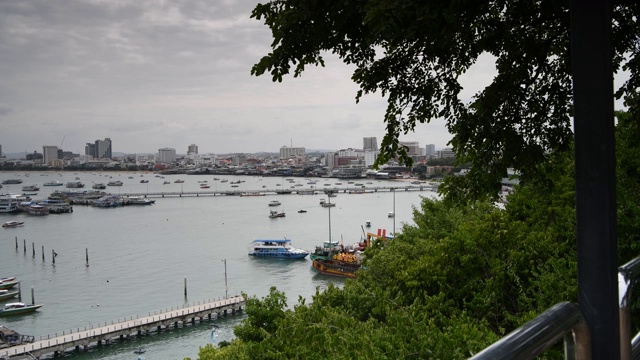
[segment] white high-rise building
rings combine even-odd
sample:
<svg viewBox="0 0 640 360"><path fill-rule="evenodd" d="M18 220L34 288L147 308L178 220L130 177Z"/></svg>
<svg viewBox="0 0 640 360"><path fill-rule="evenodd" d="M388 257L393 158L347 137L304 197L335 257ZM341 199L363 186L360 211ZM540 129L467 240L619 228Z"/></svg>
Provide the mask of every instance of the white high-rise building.
<svg viewBox="0 0 640 360"><path fill-rule="evenodd" d="M371 150L377 151L378 149L377 145L377 141L376 137L364 137L363 140L363 149L364 151Z"/></svg>
<svg viewBox="0 0 640 360"><path fill-rule="evenodd" d="M176 150L173 148L162 148L158 150L158 159L160 163L174 163L176 160Z"/></svg>
<svg viewBox="0 0 640 360"><path fill-rule="evenodd" d="M50 165L53 161L58 159L58 147L56 146L50 146L46 145L44 146L43 147L43 162L44 164L48 164Z"/></svg>
<svg viewBox="0 0 640 360"><path fill-rule="evenodd" d="M365 150L364 153L365 162L365 166L368 167L372 166L377 158L379 151L377 150Z"/></svg>
<svg viewBox="0 0 640 360"><path fill-rule="evenodd" d="M287 159L294 158L300 156L305 156L306 152L304 147L290 147L284 146L280 148L280 159Z"/></svg>

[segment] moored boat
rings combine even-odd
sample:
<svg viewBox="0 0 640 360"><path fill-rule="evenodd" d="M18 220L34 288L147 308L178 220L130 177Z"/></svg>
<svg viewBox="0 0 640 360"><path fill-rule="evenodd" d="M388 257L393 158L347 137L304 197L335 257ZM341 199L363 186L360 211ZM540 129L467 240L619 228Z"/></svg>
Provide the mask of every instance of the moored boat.
<svg viewBox="0 0 640 360"><path fill-rule="evenodd" d="M304 259L309 253L304 250L295 248L291 246L291 240L287 239L278 239L276 240L255 240L253 241L249 250L249 255L257 257L279 258L294 259Z"/></svg>
<svg viewBox="0 0 640 360"><path fill-rule="evenodd" d="M129 196L131 197L127 197L123 198L124 204L131 205L151 205L155 203L155 200L149 199L139 196Z"/></svg>
<svg viewBox="0 0 640 360"><path fill-rule="evenodd" d="M75 181L71 182L67 182L66 185L67 188L82 188L86 185L85 184L79 181Z"/></svg>
<svg viewBox="0 0 640 360"><path fill-rule="evenodd" d="M317 259L313 261L313 267L322 274L336 276L352 278L356 278L356 271L361 268L360 262L356 261L352 262L334 259L327 260ZM351 255L349 254L339 254L335 256L344 255Z"/></svg>
<svg viewBox="0 0 640 360"><path fill-rule="evenodd" d="M5 316L17 315L36 311L36 310L44 305L40 304L33 304L29 305L19 302L14 303L10 303L6 304L4 308L0 310L0 317Z"/></svg>
<svg viewBox="0 0 640 360"><path fill-rule="evenodd" d="M36 191L36 192L40 190L39 186L33 185L22 186L22 191Z"/></svg>
<svg viewBox="0 0 640 360"><path fill-rule="evenodd" d="M14 280L2 281L0 281L0 290L13 288L14 287L19 283L19 280L15 279Z"/></svg>
<svg viewBox="0 0 640 360"><path fill-rule="evenodd" d="M0 290L0 300L4 300L12 298L18 295L20 291L16 290L12 291L4 289L2 290Z"/></svg>
<svg viewBox="0 0 640 360"><path fill-rule="evenodd" d="M21 226L25 223L24 222L12 221L8 221L3 224L2 227L7 228L13 228Z"/></svg>
<svg viewBox="0 0 640 360"><path fill-rule="evenodd" d="M97 183L92 186L93 189L106 189L106 185L105 185L102 183Z"/></svg>
<svg viewBox="0 0 640 360"><path fill-rule="evenodd" d="M123 182L121 181L109 181L107 184L107 186L122 186L123 184Z"/></svg>
<svg viewBox="0 0 640 360"><path fill-rule="evenodd" d="M42 216L50 214L49 213L49 209L46 207L42 205L36 204L31 203L31 204L25 206L24 209L27 212L32 215L38 216Z"/></svg>
<svg viewBox="0 0 640 360"><path fill-rule="evenodd" d="M2 184L21 184L22 182L22 180L20 179L8 179L3 181L2 180Z"/></svg>
<svg viewBox="0 0 640 360"><path fill-rule="evenodd" d="M268 206L278 206L282 204L277 200L271 200L268 204Z"/></svg>

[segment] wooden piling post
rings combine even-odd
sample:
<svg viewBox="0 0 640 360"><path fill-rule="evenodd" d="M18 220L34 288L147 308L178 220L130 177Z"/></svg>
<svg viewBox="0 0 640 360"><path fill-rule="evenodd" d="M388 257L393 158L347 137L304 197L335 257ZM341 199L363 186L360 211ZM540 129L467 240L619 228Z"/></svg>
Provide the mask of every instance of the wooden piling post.
<svg viewBox="0 0 640 360"><path fill-rule="evenodd" d="M21 295L21 284L22 283L18 282L18 301L21 302L22 302Z"/></svg>
<svg viewBox="0 0 640 360"><path fill-rule="evenodd" d="M17 252L19 248L18 247L18 240L16 235L15 240L15 244L16 252Z"/></svg>
<svg viewBox="0 0 640 360"><path fill-rule="evenodd" d="M187 297L187 278L185 275L184 282L184 295L186 299Z"/></svg>
<svg viewBox="0 0 640 360"><path fill-rule="evenodd" d="M42 245L42 261L45 262L45 256L44 249L44 245Z"/></svg>
<svg viewBox="0 0 640 360"><path fill-rule="evenodd" d="M26 256L26 239L23 239L23 252Z"/></svg>
<svg viewBox="0 0 640 360"><path fill-rule="evenodd" d="M52 251L52 263L55 264L55 252L53 248Z"/></svg>
<svg viewBox="0 0 640 360"><path fill-rule="evenodd" d="M35 305L34 289L34 288L32 285L31 290L31 295L32 305Z"/></svg>
<svg viewBox="0 0 640 360"><path fill-rule="evenodd" d="M88 268L89 264L88 249L89 248L85 248L86 256L86 265Z"/></svg>
<svg viewBox="0 0 640 360"><path fill-rule="evenodd" d="M34 259L36 254L35 251L35 245L33 241L32 244L32 256Z"/></svg>

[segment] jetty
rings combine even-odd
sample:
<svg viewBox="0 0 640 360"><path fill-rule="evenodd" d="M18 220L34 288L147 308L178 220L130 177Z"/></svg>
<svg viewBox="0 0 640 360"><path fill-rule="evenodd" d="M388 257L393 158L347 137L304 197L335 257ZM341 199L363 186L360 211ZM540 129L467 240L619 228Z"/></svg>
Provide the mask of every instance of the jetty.
<svg viewBox="0 0 640 360"><path fill-rule="evenodd" d="M12 346L0 349L0 359L29 359L40 358L45 355L52 354L56 356L68 350L85 350L92 346L107 343L113 339L123 338L134 335L143 335L152 332L186 325L190 323L194 324L198 321L210 320L221 316L235 314L241 312L245 304L245 299L238 295L232 297L210 301L206 301L153 313L143 317L135 316L62 332L62 334L46 335L30 343Z"/></svg>
<svg viewBox="0 0 640 360"><path fill-rule="evenodd" d="M135 196L151 198L180 197L193 196L193 197L208 196L248 196L271 195L284 195L291 194L306 195L323 194L329 192L334 193L357 194L397 191L437 191L437 186L426 184L422 185L384 186L377 186L339 187L327 187L305 188L287 189L283 188L271 189L250 189L244 190L240 189L228 190L198 191L151 192L137 193L122 193L121 196Z"/></svg>

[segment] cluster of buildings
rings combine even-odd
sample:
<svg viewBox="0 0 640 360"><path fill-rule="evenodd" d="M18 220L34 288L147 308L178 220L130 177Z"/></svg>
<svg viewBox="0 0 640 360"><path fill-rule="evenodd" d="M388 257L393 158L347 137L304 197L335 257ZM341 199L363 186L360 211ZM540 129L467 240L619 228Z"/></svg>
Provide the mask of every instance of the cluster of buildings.
<svg viewBox="0 0 640 360"><path fill-rule="evenodd" d="M356 177L371 168L379 154L377 139L373 137L364 137L362 149L350 148L327 152L307 152L304 147L282 146L278 153L240 154L217 155L213 154L200 154L196 144L189 145L186 154L178 154L175 148L160 148L156 154L129 154L117 157L113 156L111 139L97 140L91 143L86 143L84 155L67 152L57 146L43 145L42 153L34 152L19 160L8 160L0 156L0 163L11 161L16 165L31 165L37 167L63 168L72 166L104 169L113 168L129 168L134 167L158 170L181 169L196 169L225 167L255 169L261 166L269 168L278 167L322 167L343 177ZM451 149L436 150L434 144L429 144L422 148L417 140L399 143L405 147L408 156L412 158L415 165L424 164L431 158L451 158L456 157ZM381 168L403 168L396 162L392 161ZM0 144L0 155L2 154L2 148Z"/></svg>

